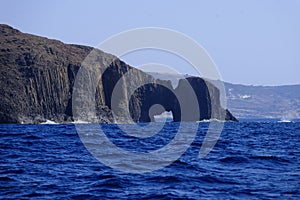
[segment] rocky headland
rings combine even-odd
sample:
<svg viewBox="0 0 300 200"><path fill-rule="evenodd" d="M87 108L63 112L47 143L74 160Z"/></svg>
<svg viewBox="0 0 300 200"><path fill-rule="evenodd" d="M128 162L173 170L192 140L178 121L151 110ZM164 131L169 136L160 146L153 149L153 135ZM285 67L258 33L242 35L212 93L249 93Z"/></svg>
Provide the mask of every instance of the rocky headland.
<svg viewBox="0 0 300 200"><path fill-rule="evenodd" d="M171 82L157 79L150 75L128 65L114 56L92 47L70 44L65 44L59 41L29 34L23 33L7 25L0 25L0 119L0 123L39 123L50 120L60 123L70 122L77 120L105 123L125 123L129 120L123 114L129 107L130 117L134 122L149 122L154 120L154 116L166 111L172 111L174 121L195 121L212 118L216 119L236 121L235 117L227 110L221 107L219 99L219 90L207 81L198 77L191 77L180 80L177 87L173 88ZM91 119L87 116L74 116L72 105L76 100L73 96L73 92L76 76L81 67L82 63L92 50L97 57L96 71L105 70L96 85L95 100L95 108L96 118ZM194 112L195 108L187 106L186 111L181 104L189 105L188 98L192 91L186 90L187 85L191 86L198 102L197 107L200 113ZM115 102L111 101L115 86L129 71L132 75L129 80L121 82L119 93L120 97ZM143 85L134 91L130 98L121 98L128 93L127 88L139 84ZM81 103L90 101L82 94ZM142 84L146 79L149 84ZM111 104L115 104L113 111ZM157 104L162 106L153 106Z"/></svg>

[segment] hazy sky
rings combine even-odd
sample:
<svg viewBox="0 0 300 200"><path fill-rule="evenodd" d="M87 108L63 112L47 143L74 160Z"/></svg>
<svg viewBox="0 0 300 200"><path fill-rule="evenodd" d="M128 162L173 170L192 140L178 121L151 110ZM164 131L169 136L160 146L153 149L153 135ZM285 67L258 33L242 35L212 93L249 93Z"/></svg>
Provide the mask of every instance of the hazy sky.
<svg viewBox="0 0 300 200"><path fill-rule="evenodd" d="M190 36L205 48L215 62L224 80L229 82L246 84L263 85L300 84L300 1L296 0L239 0L175 1L160 0L142 1L118 1L114 0L98 1L65 1L61 0L53 1L32 1L0 0L0 23L8 24L22 31L60 40L66 43L74 43L95 46L110 36L129 29L143 27L162 27L176 30ZM151 52L143 53L122 58L128 63L133 65L144 64L141 62L157 62ZM183 66L179 71L183 73L193 73ZM172 58L165 55L166 60Z"/></svg>

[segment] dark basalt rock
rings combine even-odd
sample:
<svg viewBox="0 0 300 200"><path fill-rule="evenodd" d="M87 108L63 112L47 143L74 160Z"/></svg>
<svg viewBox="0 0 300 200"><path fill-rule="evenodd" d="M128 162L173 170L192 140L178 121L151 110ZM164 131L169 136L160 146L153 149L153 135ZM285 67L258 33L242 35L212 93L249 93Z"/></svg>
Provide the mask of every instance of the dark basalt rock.
<svg viewBox="0 0 300 200"><path fill-rule="evenodd" d="M59 122L69 122L74 120L74 115L72 109L72 99L74 83L75 79L84 59L93 49L92 47L69 44L65 44L59 41L23 33L7 25L0 25L0 123L40 123L47 119ZM173 112L174 121L193 121L212 118L221 119L224 112L226 120L236 121L229 111L221 108L219 100L219 92L217 88L200 78L191 78L187 79L194 90L199 102L199 107L200 111L199 115L187 114L183 115L180 110L180 103L174 94L178 94L188 97L188 91L184 90L184 85L186 80L182 80L177 88L173 89L170 81L157 80L141 71L131 67L114 56L96 49L94 52L97 56L97 61L99 65L99 70L103 69L103 66L109 64L98 84L95 96L96 102L96 111L97 119L93 119L93 121L104 123L125 122L129 120L122 118L125 107L129 107L130 112L130 116L134 122L148 122L153 120L153 116L162 113L164 110ZM147 80L151 83L139 87L128 100L121 98L115 102L117 105L113 116L111 97L116 84L129 70L133 75L130 81L124 82L120 90L120 97L126 93L128 86L137 84ZM218 113L211 113L212 104L217 107ZM157 104L163 105L164 109L153 106ZM91 120L86 117L81 120ZM208 94L213 91L213 95Z"/></svg>

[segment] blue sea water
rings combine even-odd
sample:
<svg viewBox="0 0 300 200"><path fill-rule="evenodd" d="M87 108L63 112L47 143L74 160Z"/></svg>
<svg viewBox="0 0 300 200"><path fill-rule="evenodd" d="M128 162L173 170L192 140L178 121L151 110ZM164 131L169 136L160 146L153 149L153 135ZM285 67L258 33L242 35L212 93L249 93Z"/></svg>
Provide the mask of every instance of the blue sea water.
<svg viewBox="0 0 300 200"><path fill-rule="evenodd" d="M300 122L284 123L265 121L244 121L237 123L227 122L217 143L211 152L205 157L201 159L197 156L208 127L209 123L191 123L187 126L199 126L195 141L180 158L167 167L151 172L140 174L125 173L108 167L97 160L86 148L78 135L74 124L40 125L0 125L0 199L137 199L143 198L150 199L174 199L178 198L199 199L300 199ZM146 152L161 148L173 139L178 129L178 123L172 123L168 122L158 135L142 140L126 136L120 136L120 132L116 125L98 125L105 130L109 138L121 148L131 151L136 150ZM118 155L114 159L118 162Z"/></svg>

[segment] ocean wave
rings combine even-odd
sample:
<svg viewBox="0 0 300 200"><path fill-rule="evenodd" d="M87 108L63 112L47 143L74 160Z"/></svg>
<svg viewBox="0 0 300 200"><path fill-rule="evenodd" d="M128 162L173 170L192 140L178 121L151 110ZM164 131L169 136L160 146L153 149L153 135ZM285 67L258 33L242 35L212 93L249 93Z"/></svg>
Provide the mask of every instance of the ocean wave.
<svg viewBox="0 0 300 200"><path fill-rule="evenodd" d="M287 119L282 119L276 122L280 123L292 123L294 121Z"/></svg>
<svg viewBox="0 0 300 200"><path fill-rule="evenodd" d="M218 122L222 123L227 122L225 120L213 119L203 119L205 120L196 121L197 123L201 123L214 122Z"/></svg>
<svg viewBox="0 0 300 200"><path fill-rule="evenodd" d="M254 198L269 199L276 197L284 199L299 199L299 137L300 123L276 123L277 120L272 123L243 122L226 124L222 132L222 136L212 151L204 158L198 159L199 149L203 141L203 137L208 124L201 124L192 146L176 161L163 169L141 174L131 174L115 170L98 161L85 147L76 130L75 124L53 125L0 125L0 175L1 199L43 198L64 199L80 198L101 199L171 198L176 199L256 199ZM166 123L161 134L147 140L127 136L114 124L101 124L95 127L101 127L109 139L118 147L128 151L149 152L158 149L172 140L176 135L179 125L185 125L187 132L190 126L199 126L194 122L187 122L182 124ZM88 144L108 157L113 157L112 161L116 164L124 165L118 154L109 152L97 139L94 126L87 124ZM149 159L145 153L145 157L138 161L144 163ZM163 153L161 162L169 156ZM132 168L133 164L129 162L124 164Z"/></svg>
<svg viewBox="0 0 300 200"><path fill-rule="evenodd" d="M233 163L231 164L240 163L248 163L249 161L246 157L242 156L231 156L223 158L222 159L221 157L220 162L227 163Z"/></svg>
<svg viewBox="0 0 300 200"><path fill-rule="evenodd" d="M59 124L54 121L49 120L47 119L46 121L41 123L42 124Z"/></svg>
<svg viewBox="0 0 300 200"><path fill-rule="evenodd" d="M76 120L70 123L77 124L87 124L91 123L91 122L80 120Z"/></svg>
<svg viewBox="0 0 300 200"><path fill-rule="evenodd" d="M289 162L289 160L278 156L272 155L257 155L253 156L250 156L250 159L266 160L274 161L285 162Z"/></svg>

